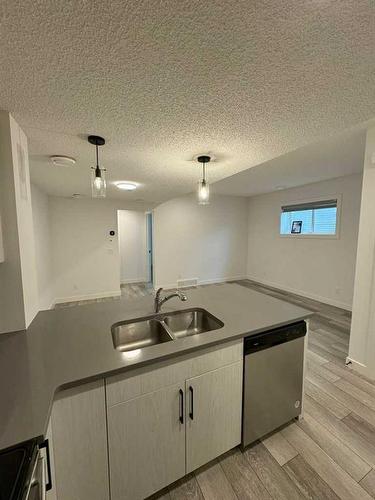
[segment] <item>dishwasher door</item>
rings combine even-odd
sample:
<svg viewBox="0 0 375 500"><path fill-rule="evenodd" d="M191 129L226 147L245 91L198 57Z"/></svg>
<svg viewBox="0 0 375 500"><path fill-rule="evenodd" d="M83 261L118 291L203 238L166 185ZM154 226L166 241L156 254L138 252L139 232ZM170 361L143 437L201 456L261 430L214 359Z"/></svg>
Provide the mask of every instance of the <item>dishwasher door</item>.
<svg viewBox="0 0 375 500"><path fill-rule="evenodd" d="M304 332L302 336L268 347L263 347L259 350L244 356L244 387L242 441L242 448L267 434L300 415L302 398L303 382L304 348Z"/></svg>

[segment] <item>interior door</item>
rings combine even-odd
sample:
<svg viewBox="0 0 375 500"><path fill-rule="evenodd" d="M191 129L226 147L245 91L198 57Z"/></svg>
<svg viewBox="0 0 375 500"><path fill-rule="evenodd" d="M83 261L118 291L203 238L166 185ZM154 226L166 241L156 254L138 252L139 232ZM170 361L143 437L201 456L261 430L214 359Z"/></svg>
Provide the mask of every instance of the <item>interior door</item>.
<svg viewBox="0 0 375 500"><path fill-rule="evenodd" d="M111 496L111 500L141 500L185 475L185 426L182 403L183 391L183 384L177 384L108 408L109 451Z"/></svg>
<svg viewBox="0 0 375 500"><path fill-rule="evenodd" d="M239 444L241 440L242 387L242 362L238 362L187 380L186 385L186 460L187 474Z"/></svg>

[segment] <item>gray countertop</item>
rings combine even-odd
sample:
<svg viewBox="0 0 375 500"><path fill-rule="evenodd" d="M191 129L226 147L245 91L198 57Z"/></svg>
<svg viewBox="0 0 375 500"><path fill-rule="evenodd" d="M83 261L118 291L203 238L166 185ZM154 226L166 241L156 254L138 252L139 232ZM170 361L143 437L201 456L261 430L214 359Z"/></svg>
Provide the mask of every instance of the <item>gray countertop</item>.
<svg viewBox="0 0 375 500"><path fill-rule="evenodd" d="M163 312L198 307L206 309L225 324L221 329L144 348L136 358L130 359L114 349L110 328L112 324L118 321L149 315L153 313L153 298L149 296L132 300L117 300L39 312L27 331L0 335L0 449L45 433L55 392L69 385L104 376L211 345L243 337L309 317L312 312L235 284L228 284L217 287L203 287L187 291L188 302L183 303L174 298L163 306Z"/></svg>

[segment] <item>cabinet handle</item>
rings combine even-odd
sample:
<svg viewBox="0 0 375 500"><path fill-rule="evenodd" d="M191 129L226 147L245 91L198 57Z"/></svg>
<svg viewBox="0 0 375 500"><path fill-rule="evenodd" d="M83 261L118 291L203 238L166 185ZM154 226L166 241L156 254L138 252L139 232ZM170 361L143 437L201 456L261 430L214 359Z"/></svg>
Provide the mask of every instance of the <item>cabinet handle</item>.
<svg viewBox="0 0 375 500"><path fill-rule="evenodd" d="M180 410L179 419L180 423L183 424L184 422L184 394L182 390L183 389L179 389L179 393L180 403L179 412Z"/></svg>
<svg viewBox="0 0 375 500"><path fill-rule="evenodd" d="M194 418L194 396L193 387L191 386L189 386L190 398L190 409L189 416L192 421Z"/></svg>
<svg viewBox="0 0 375 500"><path fill-rule="evenodd" d="M49 444L49 440L47 439L40 443L39 445L39 449L45 448L46 450L47 465L48 481L46 484L46 491L50 491L52 488L52 481L51 466L50 455Z"/></svg>

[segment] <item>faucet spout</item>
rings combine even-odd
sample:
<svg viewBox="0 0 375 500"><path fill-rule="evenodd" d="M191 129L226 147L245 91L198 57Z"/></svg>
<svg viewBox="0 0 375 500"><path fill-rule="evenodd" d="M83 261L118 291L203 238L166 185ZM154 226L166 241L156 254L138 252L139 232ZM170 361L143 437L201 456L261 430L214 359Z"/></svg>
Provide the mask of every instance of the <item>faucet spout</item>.
<svg viewBox="0 0 375 500"><path fill-rule="evenodd" d="M169 295L168 295L163 298L161 298L161 293L163 289L159 288L156 293L154 301L154 305L155 313L159 313L163 304L169 300L175 297L179 298L182 301L187 301L187 296L183 293L177 290Z"/></svg>

